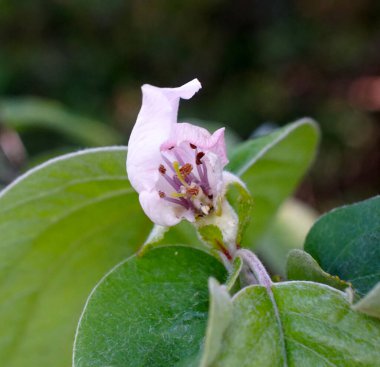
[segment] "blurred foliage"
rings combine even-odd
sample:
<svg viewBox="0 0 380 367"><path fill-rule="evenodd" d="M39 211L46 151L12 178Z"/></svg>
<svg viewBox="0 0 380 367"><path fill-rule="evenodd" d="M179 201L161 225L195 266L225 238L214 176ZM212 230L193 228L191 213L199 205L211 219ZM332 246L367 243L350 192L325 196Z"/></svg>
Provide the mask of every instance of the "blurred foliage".
<svg viewBox="0 0 380 367"><path fill-rule="evenodd" d="M56 131L67 137L72 141L90 146L97 146L117 144L120 140L118 135L112 129L97 121L81 117L68 111L59 104L54 102L33 98L20 99L0 100L0 119L4 125L8 126L20 131L30 128L42 127Z"/></svg>
<svg viewBox="0 0 380 367"><path fill-rule="evenodd" d="M252 0L186 0L182 1L98 0L22 0L18 1L0 0L0 95L7 97L31 95L60 101L72 111L103 121L121 132L125 143L140 106L140 85L144 83L166 86L176 86L195 77L200 79L204 87L202 95L191 102L183 104L182 115L229 124L243 138L248 138L261 123L272 122L281 125L302 116L311 116L321 123L324 138L320 155L314 169L297 195L322 210L373 195L380 186L380 1L364 0L353 2L323 0L316 2L281 0L264 1ZM33 155L45 151L79 144L54 132L39 129L20 133L29 153ZM82 141L79 146L88 145Z"/></svg>

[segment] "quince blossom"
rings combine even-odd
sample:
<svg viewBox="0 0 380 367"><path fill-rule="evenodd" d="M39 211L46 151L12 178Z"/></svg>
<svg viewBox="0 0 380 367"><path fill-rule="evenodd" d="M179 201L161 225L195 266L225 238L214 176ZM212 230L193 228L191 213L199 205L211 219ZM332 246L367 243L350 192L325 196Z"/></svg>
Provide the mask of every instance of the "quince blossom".
<svg viewBox="0 0 380 367"><path fill-rule="evenodd" d="M221 202L225 190L224 177L229 176L222 170L228 162L224 138L224 127L211 134L205 129L185 122L177 123L177 116L180 98L189 99L201 88L200 82L195 79L180 87L176 88L160 88L146 84L142 88L143 97L142 106L128 143L127 169L128 176L132 185L139 194L139 199L145 213L154 223L164 226L172 226L184 219L193 222L198 219L220 211L222 207Z"/></svg>

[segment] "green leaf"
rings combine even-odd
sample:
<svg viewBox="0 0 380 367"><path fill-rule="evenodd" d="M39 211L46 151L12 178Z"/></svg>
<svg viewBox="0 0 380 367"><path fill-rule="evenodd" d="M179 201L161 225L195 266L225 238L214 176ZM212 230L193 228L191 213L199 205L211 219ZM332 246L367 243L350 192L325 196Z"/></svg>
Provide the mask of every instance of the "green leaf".
<svg viewBox="0 0 380 367"><path fill-rule="evenodd" d="M345 298L343 293L328 286L309 282L289 282L272 285L274 303L265 287L259 286L251 286L244 289L233 298L233 318L227 331L220 353L215 362L209 365L215 367L229 367L233 366L246 367L289 367L310 366L327 367L331 366L348 367L377 367L380 359L380 321L351 310L350 304Z"/></svg>
<svg viewBox="0 0 380 367"><path fill-rule="evenodd" d="M380 318L380 281L368 294L352 307L354 309L374 317Z"/></svg>
<svg viewBox="0 0 380 367"><path fill-rule="evenodd" d="M318 263L323 270L353 284L353 286L358 294L363 296L380 281L380 196L372 198L352 205L340 207L322 216L314 225L310 231L306 239L304 248Z"/></svg>
<svg viewBox="0 0 380 367"><path fill-rule="evenodd" d="M247 243L242 244L247 247L254 247L257 240L267 228L276 211L284 200L292 193L314 159L319 137L319 131L316 123L309 119L303 119L286 126L268 135L248 141L242 144L233 152L227 169L241 177L246 184L253 198L252 222L249 227L245 239Z"/></svg>
<svg viewBox="0 0 380 367"><path fill-rule="evenodd" d="M74 350L74 367L107 366L149 367L160 366L197 366L206 326L208 310L208 298L207 283L209 276L214 276L222 282L226 276L224 268L217 260L201 251L185 247L166 247L152 250L142 257L132 257L111 271L97 286L92 293L87 303L78 328Z"/></svg>
<svg viewBox="0 0 380 367"><path fill-rule="evenodd" d="M207 367L213 362L219 353L221 348L225 332L232 318L232 301L225 286L221 286L214 278L210 278L209 281L210 303L208 320L207 325L206 336L202 353L202 358L199 367Z"/></svg>
<svg viewBox="0 0 380 367"><path fill-rule="evenodd" d="M102 123L95 120L77 115L65 109L61 104L52 101L35 98L15 98L0 101L0 120L5 125L20 131L30 128L41 127L53 130L66 136L72 139L76 142L88 146L110 145L119 143L120 139L116 132L110 127Z"/></svg>
<svg viewBox="0 0 380 367"><path fill-rule="evenodd" d="M70 363L75 328L86 298L97 281L113 266L132 254L143 242L152 226L141 210L137 195L128 182L125 171L126 147L91 149L68 155L50 161L25 174L0 194L0 360L2 365L9 367L67 367Z"/></svg>
<svg viewBox="0 0 380 367"><path fill-rule="evenodd" d="M325 284L345 292L346 289L351 287L351 284L344 281L340 279L336 276L333 276L323 271L315 260L307 253L299 249L295 249L290 251L287 258L287 278L290 280L301 280L312 281Z"/></svg>

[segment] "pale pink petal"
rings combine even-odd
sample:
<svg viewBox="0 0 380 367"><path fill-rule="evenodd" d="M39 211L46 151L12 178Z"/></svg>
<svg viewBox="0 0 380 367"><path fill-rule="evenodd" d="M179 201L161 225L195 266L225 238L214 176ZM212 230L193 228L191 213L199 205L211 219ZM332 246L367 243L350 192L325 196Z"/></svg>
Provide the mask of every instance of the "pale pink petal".
<svg viewBox="0 0 380 367"><path fill-rule="evenodd" d="M207 154L203 159L203 160L207 167L208 175L208 180L214 196L214 197L217 202L217 198L221 193L223 189L223 170L222 163L216 154Z"/></svg>
<svg viewBox="0 0 380 367"><path fill-rule="evenodd" d="M158 167L161 161L160 148L161 144L169 138L171 133L171 129L177 124L177 119L178 107L180 98L187 99L191 98L201 87L199 80L195 79L178 88L160 88L149 85L142 86L143 97L142 106L131 134L128 145L127 168L127 173L132 186L139 192L153 189L158 178Z"/></svg>
<svg viewBox="0 0 380 367"><path fill-rule="evenodd" d="M174 146L179 146L181 143L186 142L196 145L201 150L214 152L219 157L224 167L228 163L224 135L224 128L220 128L211 135L207 130L201 127L193 125L189 123L177 123L173 128L169 137L161 146L161 150L166 150Z"/></svg>
<svg viewBox="0 0 380 367"><path fill-rule="evenodd" d="M227 156L226 146L225 142L224 131L225 133L225 128L221 128L216 131L212 134L211 141L212 147L209 149L214 153L220 158L223 165L223 168L229 162Z"/></svg>
<svg viewBox="0 0 380 367"><path fill-rule="evenodd" d="M164 226L172 226L178 224L181 220L183 216L182 214L186 209L183 208L183 211L180 207L176 208L168 203L164 200L160 198L157 191L142 191L139 196L140 203L146 215L156 224Z"/></svg>

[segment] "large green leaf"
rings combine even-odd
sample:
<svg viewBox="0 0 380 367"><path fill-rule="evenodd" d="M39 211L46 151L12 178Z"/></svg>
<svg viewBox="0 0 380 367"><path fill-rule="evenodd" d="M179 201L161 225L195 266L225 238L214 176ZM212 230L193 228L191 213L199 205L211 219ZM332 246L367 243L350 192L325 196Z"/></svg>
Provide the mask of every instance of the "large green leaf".
<svg viewBox="0 0 380 367"><path fill-rule="evenodd" d="M221 346L219 355L214 363L208 365L214 367L229 367L233 366L246 367L297 367L301 366L314 367L375 367L379 365L380 355L380 321L351 310L350 304L345 298L343 293L328 286L309 282L290 282L277 284L272 287L274 303L265 287L261 286L251 286L244 289L233 298L233 316L229 327L226 331L224 341Z"/></svg>
<svg viewBox="0 0 380 367"><path fill-rule="evenodd" d="M335 209L321 217L314 225L307 236L304 248L318 263L327 273L338 276L345 281L349 281L360 295L364 295L380 281L380 196L373 198L354 204Z"/></svg>
<svg viewBox="0 0 380 367"><path fill-rule="evenodd" d="M85 301L92 288L108 269L132 254L143 242L151 227L150 222L141 211L137 196L127 180L125 169L126 147L117 147L82 151L50 161L24 175L0 194L0 364L9 367L67 367L70 363L72 346L76 324Z"/></svg>
<svg viewBox="0 0 380 367"><path fill-rule="evenodd" d="M312 120L304 119L288 125L267 135L257 139L250 140L240 145L232 154L227 169L236 174L245 182L253 197L252 221L247 231L243 245L247 247L255 247L255 242L266 229L281 204L294 190L314 159L319 137L319 132L316 124Z"/></svg>
<svg viewBox="0 0 380 367"><path fill-rule="evenodd" d="M214 276L221 281L225 280L226 273L222 265L214 258L201 251L185 247L169 247L151 250L142 257L134 256L111 271L98 285L91 294L84 311L78 328L74 351L74 367L110 366L121 367L197 366L207 323L208 305L208 293L207 284L209 276Z"/></svg>
<svg viewBox="0 0 380 367"><path fill-rule="evenodd" d="M19 131L32 128L39 127L50 129L67 136L77 143L89 146L110 145L119 143L120 139L115 131L110 127L96 120L80 116L69 111L60 104L52 101L35 98L15 98L0 101L0 119L3 124Z"/></svg>

